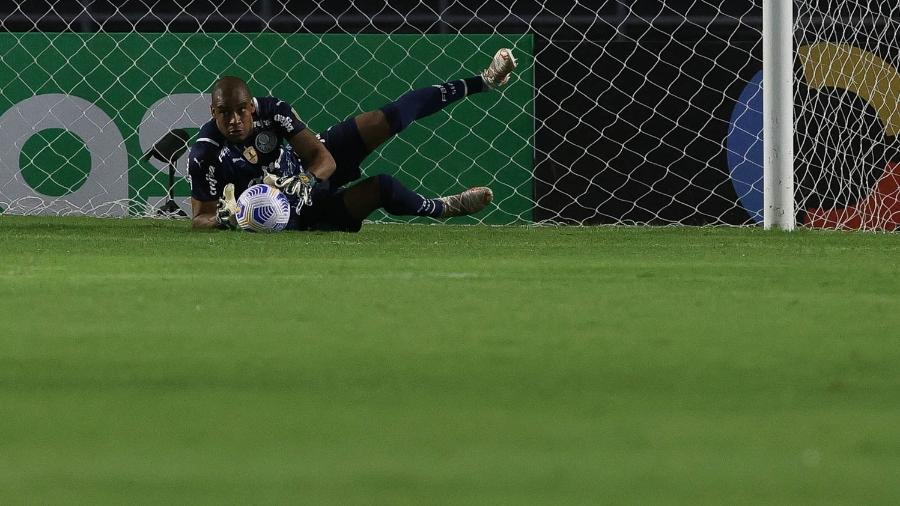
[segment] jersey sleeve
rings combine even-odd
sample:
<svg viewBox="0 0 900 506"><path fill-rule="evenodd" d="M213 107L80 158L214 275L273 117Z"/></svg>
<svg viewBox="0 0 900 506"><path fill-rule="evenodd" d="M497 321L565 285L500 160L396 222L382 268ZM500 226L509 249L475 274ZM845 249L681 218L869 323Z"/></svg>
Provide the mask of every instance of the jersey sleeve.
<svg viewBox="0 0 900 506"><path fill-rule="evenodd" d="M301 120L293 107L284 101L278 100L275 105L273 118L279 133L282 138L289 139L306 128L305 123Z"/></svg>
<svg viewBox="0 0 900 506"><path fill-rule="evenodd" d="M201 201L211 201L218 200L221 195L222 170L218 157L219 148L214 141L200 138L192 147L189 153L188 164L188 172L190 176L192 198Z"/></svg>

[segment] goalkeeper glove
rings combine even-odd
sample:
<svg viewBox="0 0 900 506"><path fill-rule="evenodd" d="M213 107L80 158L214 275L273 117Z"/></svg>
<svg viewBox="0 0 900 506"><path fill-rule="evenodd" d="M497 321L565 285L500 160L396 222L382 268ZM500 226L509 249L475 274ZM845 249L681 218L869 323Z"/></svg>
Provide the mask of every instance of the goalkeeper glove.
<svg viewBox="0 0 900 506"><path fill-rule="evenodd" d="M303 206L312 205L312 194L313 190L319 182L317 178L309 172L304 171L295 176L281 177L268 173L264 175L263 182L269 185L277 188L287 195L295 196L299 199L294 210L299 213Z"/></svg>
<svg viewBox="0 0 900 506"><path fill-rule="evenodd" d="M237 229L237 224L236 215L239 209L234 196L234 185L229 183L225 187L223 191L223 197L218 201L216 217L217 227L221 229Z"/></svg>

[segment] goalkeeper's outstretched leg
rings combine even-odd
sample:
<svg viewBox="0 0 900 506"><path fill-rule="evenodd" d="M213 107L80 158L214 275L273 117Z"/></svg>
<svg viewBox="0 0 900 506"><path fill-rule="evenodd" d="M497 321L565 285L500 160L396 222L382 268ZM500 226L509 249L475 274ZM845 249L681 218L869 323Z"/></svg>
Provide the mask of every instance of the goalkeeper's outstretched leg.
<svg viewBox="0 0 900 506"><path fill-rule="evenodd" d="M355 219L360 221L366 218L377 209L383 209L390 214L404 216L424 216L436 218L446 218L474 214L484 209L493 199L493 192L487 187L471 188L455 195L436 198L426 198L407 188L398 180L385 173L364 179L343 192L343 202L348 214Z"/></svg>
<svg viewBox="0 0 900 506"><path fill-rule="evenodd" d="M314 205L305 208L293 217L287 228L297 230L326 230L352 232L358 232L362 226L362 222L378 209L383 209L392 215L430 217L439 219L472 214L481 211L493 201L493 193L489 188L479 187L471 188L455 195L436 198L426 198L407 188L395 178L384 173L373 177L365 178L347 189L342 188L335 192L322 194L314 200Z"/></svg>
<svg viewBox="0 0 900 506"><path fill-rule="evenodd" d="M478 75L410 91L396 100L376 110L363 113L354 118L355 122L368 154L375 150L394 135L400 132L416 120L428 116L465 97L500 87L507 83L510 75L516 67L516 61L510 49L502 48L495 55L488 66Z"/></svg>

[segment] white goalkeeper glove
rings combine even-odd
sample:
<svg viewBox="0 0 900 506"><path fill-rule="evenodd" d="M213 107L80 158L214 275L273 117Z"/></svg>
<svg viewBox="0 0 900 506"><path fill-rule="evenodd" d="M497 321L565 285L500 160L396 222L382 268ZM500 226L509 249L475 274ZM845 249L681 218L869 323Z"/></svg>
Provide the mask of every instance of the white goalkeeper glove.
<svg viewBox="0 0 900 506"><path fill-rule="evenodd" d="M236 215L239 209L234 194L234 185L230 183L224 187L222 197L219 201L217 207L216 220L218 228L223 229L237 229L237 224Z"/></svg>
<svg viewBox="0 0 900 506"><path fill-rule="evenodd" d="M287 195L298 197L298 202L294 210L299 213L303 206L312 205L312 192L319 181L314 175L304 171L295 176L285 177L280 177L270 173L266 172L263 179L264 183L277 188Z"/></svg>

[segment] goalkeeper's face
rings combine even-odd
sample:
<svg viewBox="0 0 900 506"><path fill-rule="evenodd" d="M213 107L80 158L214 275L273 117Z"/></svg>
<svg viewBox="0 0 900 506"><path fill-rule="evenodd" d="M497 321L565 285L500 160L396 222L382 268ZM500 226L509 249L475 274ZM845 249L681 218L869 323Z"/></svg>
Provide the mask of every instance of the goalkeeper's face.
<svg viewBox="0 0 900 506"><path fill-rule="evenodd" d="M245 90L236 90L236 93L218 93L214 94L211 106L211 112L219 131L225 136L228 141L234 143L240 143L249 137L252 132L252 114L256 111L252 99Z"/></svg>

